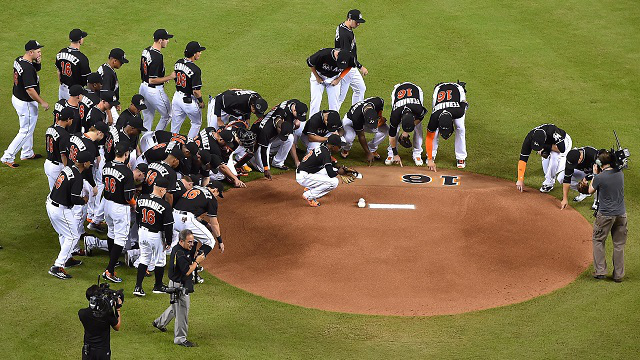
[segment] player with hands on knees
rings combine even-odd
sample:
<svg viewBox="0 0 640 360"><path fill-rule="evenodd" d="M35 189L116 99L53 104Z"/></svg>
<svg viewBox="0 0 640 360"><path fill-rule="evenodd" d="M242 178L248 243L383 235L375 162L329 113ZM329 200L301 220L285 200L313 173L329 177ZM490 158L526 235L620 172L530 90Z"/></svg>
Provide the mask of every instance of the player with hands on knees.
<svg viewBox="0 0 640 360"><path fill-rule="evenodd" d="M422 154L423 131L422 122L427 112L423 105L423 96L422 89L418 86L410 82L403 82L405 83L396 84L392 92L392 108L389 120L389 140L388 155L384 165L398 164L403 165L397 150L397 145L399 144L406 148L412 148L412 156L416 166L423 166ZM410 133L414 133L413 144L410 139ZM398 131L400 126L402 131Z"/></svg>
<svg viewBox="0 0 640 360"><path fill-rule="evenodd" d="M384 100L379 97L370 97L353 105L343 118L342 122L344 131L344 137L346 145L342 149L340 153L342 158L347 158L354 140L356 136L365 153L366 159L370 167L374 160L381 158L377 151L378 146L385 138L388 134L389 127L386 123L386 119L382 115L384 104ZM374 138L367 143L365 132L374 134Z"/></svg>

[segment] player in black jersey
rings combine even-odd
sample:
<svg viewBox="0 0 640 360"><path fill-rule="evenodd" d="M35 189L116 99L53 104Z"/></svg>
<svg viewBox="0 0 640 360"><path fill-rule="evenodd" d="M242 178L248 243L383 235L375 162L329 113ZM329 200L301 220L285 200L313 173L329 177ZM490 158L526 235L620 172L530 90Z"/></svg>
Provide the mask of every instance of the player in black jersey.
<svg viewBox="0 0 640 360"><path fill-rule="evenodd" d="M423 105L423 93L421 87L409 82L396 84L392 92L392 107L389 122L389 140L388 155L385 164L390 165L398 163L402 166L401 160L397 150L397 145L401 138L403 138L401 143L410 143L409 137L411 132L414 132L412 156L416 166L423 166L422 154L423 131L422 122L427 112L426 108ZM397 131L401 125L402 131Z"/></svg>
<svg viewBox="0 0 640 360"><path fill-rule="evenodd" d="M307 65L311 68L310 85L311 92L310 111L310 117L319 111L323 93L326 88L327 91L329 110L339 111L339 104L340 86L337 86L352 67L356 66L355 60L353 56L349 51L336 48L324 48L310 56L307 60Z"/></svg>
<svg viewBox="0 0 640 360"><path fill-rule="evenodd" d="M577 190L578 183L587 181L593 179L593 167L596 162L598 151L595 147L588 146L578 148L574 148L567 153L564 169L559 175L563 175L563 198L561 202L561 209L565 209L568 204L568 200L569 188ZM580 202L590 195L580 193L572 200L576 202Z"/></svg>
<svg viewBox="0 0 640 360"><path fill-rule="evenodd" d="M98 102L93 106L89 109L82 124L83 131L85 131L92 126L97 122L103 122L108 123L108 113L112 107L118 105L119 103L115 98L114 93L110 91L100 92L100 98ZM81 102L80 109L83 109L83 106ZM83 97L84 100L86 97Z"/></svg>
<svg viewBox="0 0 640 360"><path fill-rule="evenodd" d="M235 138L233 131L224 129L217 132L214 127L207 127L201 131L193 140L199 148L206 151L210 154L210 169L220 174L220 179L228 178L236 188L245 188L246 184L238 179L238 178L227 164L229 157L233 150L229 145L233 143Z"/></svg>
<svg viewBox="0 0 640 360"><path fill-rule="evenodd" d="M201 91L202 83L201 69L194 63L200 58L201 54L206 48L202 46L197 42L192 41L187 44L184 53L185 57L177 61L174 66L176 76L175 80L176 88L172 101L171 130L174 133L180 133L180 129L186 117L190 117L191 125L188 135L189 138L193 138L198 134L202 121L202 111L204 104Z"/></svg>
<svg viewBox="0 0 640 360"><path fill-rule="evenodd" d="M68 154L70 160L75 161L75 158L79 152L86 151L90 152L94 159L99 156L98 149L98 144L109 131L109 127L103 122L98 122L85 133L79 133L70 135Z"/></svg>
<svg viewBox="0 0 640 360"><path fill-rule="evenodd" d="M250 119L250 115L253 113L259 118L263 117L268 108L267 101L262 98L260 94L252 90L230 89L218 94L213 100L210 98L209 108L213 107L213 114L209 113L207 119L207 126L218 129L222 128L229 123L229 116L233 116L248 123Z"/></svg>
<svg viewBox="0 0 640 360"><path fill-rule="evenodd" d="M101 91L113 91L118 102L120 98L118 77L115 70L119 69L122 65L129 62L123 50L119 48L115 48L110 51L108 62L100 66L97 71L102 77L102 87ZM111 110L110 114L109 124L113 124L118 117L118 113L122 110L119 105Z"/></svg>
<svg viewBox="0 0 640 360"><path fill-rule="evenodd" d="M60 114L54 125L50 126L45 133L45 147L47 152L47 156L44 165L45 173L48 179L50 191L52 189L59 174L63 167L68 165L68 152L70 136L65 128L69 123L73 121L74 113L71 108L64 108Z"/></svg>
<svg viewBox="0 0 640 360"><path fill-rule="evenodd" d="M140 70L141 78L142 82L139 89L140 94L144 97L147 103L147 109L143 110L144 126L151 131L153 127L153 122L156 110L160 113L160 120L157 125L156 130L163 130L167 125L170 120L171 110L171 104L167 95L163 87L165 83L176 78L176 72L172 71L168 76L165 76L165 69L162 51L168 44L173 35L168 33L165 29L159 29L154 32L154 43L142 51Z"/></svg>
<svg viewBox="0 0 640 360"><path fill-rule="evenodd" d="M139 94L135 94L132 98L131 102L127 109L121 112L116 122L116 128L121 129L128 124L132 118L137 117L142 119L141 115L141 111L147 109L146 103L144 97ZM144 127L144 120L142 126L146 132L149 128L145 126Z"/></svg>
<svg viewBox="0 0 640 360"><path fill-rule="evenodd" d="M256 146L254 153L260 152L257 156L253 156L250 162L256 170L263 172L267 179L271 180L269 156L276 154L274 162L280 158L284 165L284 160L290 151L293 144L293 136L289 136L293 134L293 123L284 119L277 109L272 109L262 120L254 123L250 130L256 134Z"/></svg>
<svg viewBox="0 0 640 360"><path fill-rule="evenodd" d="M311 116L309 120L305 123L302 132L301 140L306 146L306 153L327 140L328 136L333 133L336 133L342 129L343 125L338 112L331 110L323 110Z"/></svg>
<svg viewBox="0 0 640 360"><path fill-rule="evenodd" d="M69 99L69 90L74 84L83 87L87 84L87 77L91 72L88 58L80 51L80 46L84 44L84 38L89 34L79 29L73 29L69 34L69 38L71 42L69 46L60 50L56 57L55 65L57 69L58 77L60 85L59 90L59 99Z"/></svg>
<svg viewBox="0 0 640 360"><path fill-rule="evenodd" d="M85 125L86 119L89 114L90 110L98 104L101 100L101 94L100 90L102 86L102 78L99 73L90 73L87 77L87 87L84 91L82 98L80 99L79 110L80 119L83 129ZM106 118L103 122L107 123Z"/></svg>
<svg viewBox="0 0 640 360"><path fill-rule="evenodd" d="M561 183L563 182L563 177L556 177L559 171L565 164L566 157L572 146L572 141L570 136L563 130L552 124L543 124L531 130L526 136L523 142L518 165L518 178L516 184L517 189L522 192L524 189L524 177L527 162L532 151L538 152L542 159L542 165L545 176L545 180L540 189L541 192L550 192L553 188L556 180Z"/></svg>
<svg viewBox="0 0 640 360"><path fill-rule="evenodd" d="M58 177L47 199L46 206L47 212L53 227L59 235L61 249L55 262L48 272L52 275L61 279L68 279L72 277L63 269L68 266L77 265L81 264L81 262L70 257L80 237L78 230L78 221L75 216L72 209L74 205L84 205L88 199L87 197L82 197L83 181L81 173L90 166L92 155L87 152L82 152L77 155L74 164L63 168Z"/></svg>
<svg viewBox="0 0 640 360"><path fill-rule="evenodd" d="M153 190L153 185L157 177L165 177L169 182L169 184L165 198L170 204L174 204L175 200L173 194L176 190L177 175L175 170L180 164L179 159L182 155L182 151L178 148L174 148L170 154L162 161L149 164L146 178L143 184L141 194L150 194Z"/></svg>
<svg viewBox="0 0 640 360"><path fill-rule="evenodd" d="M371 165L374 160L381 158L377 151L378 146L385 138L388 134L388 126L385 119L382 115L384 107L384 100L379 97L371 97L359 102L355 103L345 115L342 120L344 131L344 137L346 145L342 149L340 153L342 158L348 157L351 148L356 136L365 153L367 162ZM373 139L367 143L365 132L374 134Z"/></svg>
<svg viewBox="0 0 640 360"><path fill-rule="evenodd" d="M140 139L140 148L143 153L149 149L159 144L164 143L168 143L174 141L178 142L181 144L187 144L188 138L183 135L162 130L157 130L155 131L148 131L143 134Z"/></svg>
<svg viewBox="0 0 640 360"><path fill-rule="evenodd" d="M366 88L363 77L368 74L368 70L357 60L357 49L355 37L353 30L357 28L360 24L366 22L360 11L356 9L351 9L347 15L347 19L336 28L335 43L335 47L351 52L353 55L356 66L352 68L343 78L341 82L338 108L340 108L346 97L349 87L353 88L352 102L352 106L364 99Z"/></svg>
<svg viewBox="0 0 640 360"><path fill-rule="evenodd" d="M56 119L59 115L62 110L63 109L68 107L73 109L74 113L74 118L72 122L66 130L70 133L75 133L82 132L82 126L81 119L79 111L80 99L83 94L84 90L80 85L73 85L68 89L67 98L60 100L54 104L53 115L53 122L55 123Z"/></svg>
<svg viewBox="0 0 640 360"><path fill-rule="evenodd" d="M337 172L332 161L332 153L338 152L341 147L345 145L341 140L340 136L336 134L330 134L327 140L307 153L298 167L296 173L296 181L306 189L303 193L303 197L311 207L317 207L321 205L317 200L327 194L338 186L339 182L337 175L345 173L343 168L339 168Z"/></svg>
<svg viewBox="0 0 640 360"><path fill-rule="evenodd" d="M114 268L119 257L129 238L129 233L131 229L131 209L135 207L135 185L133 173L125 162L129 154L129 147L124 143L118 143L115 149L115 159L104 167L102 173L102 179L105 186L104 190L105 206L104 208L105 218L108 228L107 238L110 256L110 260L102 276L107 280L118 283L123 280L116 276Z"/></svg>
<svg viewBox="0 0 640 360"><path fill-rule="evenodd" d="M173 210L170 204L163 198L167 190L169 183L167 179L160 177L155 180L152 193L142 195L137 199L136 206L136 216L139 227L139 234L140 256L135 263L137 270L137 279L133 294L137 296L145 296L145 292L141 287L147 271L155 271L155 284L153 290L154 293L165 293L166 287L163 283L164 268L166 263L166 256L165 251L172 242L173 234Z"/></svg>

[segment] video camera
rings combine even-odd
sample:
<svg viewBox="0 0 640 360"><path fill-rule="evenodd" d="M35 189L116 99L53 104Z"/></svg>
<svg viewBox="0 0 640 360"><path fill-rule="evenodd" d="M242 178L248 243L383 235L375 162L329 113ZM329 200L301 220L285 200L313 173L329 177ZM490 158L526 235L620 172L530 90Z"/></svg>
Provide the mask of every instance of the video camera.
<svg viewBox="0 0 640 360"><path fill-rule="evenodd" d="M123 304L124 302L124 294L123 289L115 290L110 289L108 283L100 283L100 276L98 276L98 288L89 299L90 307L96 317L103 317L110 313L118 317L117 309L123 305L118 303L119 298Z"/></svg>
<svg viewBox="0 0 640 360"><path fill-rule="evenodd" d="M169 294L170 294L170 304L174 304L176 303L178 298L184 293L185 288L183 287L168 287L165 292Z"/></svg>
<svg viewBox="0 0 640 360"><path fill-rule="evenodd" d="M613 130L614 136L616 140L616 148L611 148L609 151L613 158L613 162L614 163L610 164L612 168L618 171L628 168L628 164L630 153L628 148L622 148L615 130ZM596 160L596 163L600 168L602 165L599 160Z"/></svg>

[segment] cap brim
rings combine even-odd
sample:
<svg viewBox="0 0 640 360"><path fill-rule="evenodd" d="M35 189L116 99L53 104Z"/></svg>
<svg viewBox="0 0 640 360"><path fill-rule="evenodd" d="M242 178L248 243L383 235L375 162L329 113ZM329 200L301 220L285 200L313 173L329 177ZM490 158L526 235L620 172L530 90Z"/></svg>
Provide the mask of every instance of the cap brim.
<svg viewBox="0 0 640 360"><path fill-rule="evenodd" d="M123 59L118 59L121 63L126 64L124 63L129 63L129 60L125 58L121 58Z"/></svg>
<svg viewBox="0 0 640 360"><path fill-rule="evenodd" d="M355 20L357 23L365 23L366 22L365 19L359 19Z"/></svg>
<svg viewBox="0 0 640 360"><path fill-rule="evenodd" d="M206 47L201 47L197 50L198 52L206 50Z"/></svg>
<svg viewBox="0 0 640 360"><path fill-rule="evenodd" d="M142 127L136 127L138 130L145 131L145 132L148 131L144 126L140 126Z"/></svg>
<svg viewBox="0 0 640 360"><path fill-rule="evenodd" d="M133 105L139 110L143 110L147 109L147 106L143 104L144 105Z"/></svg>
<svg viewBox="0 0 640 360"><path fill-rule="evenodd" d="M285 141L289 138L287 137L291 134L286 134L280 133L279 135L278 133L278 138L283 141Z"/></svg>
<svg viewBox="0 0 640 360"><path fill-rule="evenodd" d="M111 106L115 106L120 105L120 102L116 100L117 101L108 101L108 102Z"/></svg>
<svg viewBox="0 0 640 360"><path fill-rule="evenodd" d="M166 39L170 39L174 37L174 35L172 34L167 34Z"/></svg>
<svg viewBox="0 0 640 360"><path fill-rule="evenodd" d="M87 37L88 35L88 33L83 31L81 37L81 39Z"/></svg>

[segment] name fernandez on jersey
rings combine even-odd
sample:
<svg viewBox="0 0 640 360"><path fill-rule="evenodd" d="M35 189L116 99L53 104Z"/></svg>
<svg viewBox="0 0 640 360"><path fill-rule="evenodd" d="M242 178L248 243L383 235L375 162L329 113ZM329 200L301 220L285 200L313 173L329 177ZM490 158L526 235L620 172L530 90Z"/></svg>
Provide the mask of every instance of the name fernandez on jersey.
<svg viewBox="0 0 640 360"><path fill-rule="evenodd" d="M71 62L73 65L77 65L80 61L80 59L79 59L71 53L61 52L56 55L56 60L65 60Z"/></svg>
<svg viewBox="0 0 640 360"><path fill-rule="evenodd" d="M169 174L168 170L160 163L153 163L148 166L149 168L157 171L163 177L168 176Z"/></svg>
<svg viewBox="0 0 640 360"><path fill-rule="evenodd" d="M177 71L181 71L187 75L189 77L191 77L194 73L186 64L182 63L176 63L174 67L174 70Z"/></svg>
<svg viewBox="0 0 640 360"><path fill-rule="evenodd" d="M162 205L156 201L146 198L140 198L136 201L138 201L138 206L141 207L151 208L159 213L164 213L166 208Z"/></svg>
<svg viewBox="0 0 640 360"><path fill-rule="evenodd" d="M449 108L460 108L461 106L459 102L445 102L437 104L433 109L433 112L444 109Z"/></svg>
<svg viewBox="0 0 640 360"><path fill-rule="evenodd" d="M103 176L109 176L113 177L120 182L121 182L125 179L125 175L121 173L121 172L114 168L109 167L105 167L104 169L103 167Z"/></svg>

